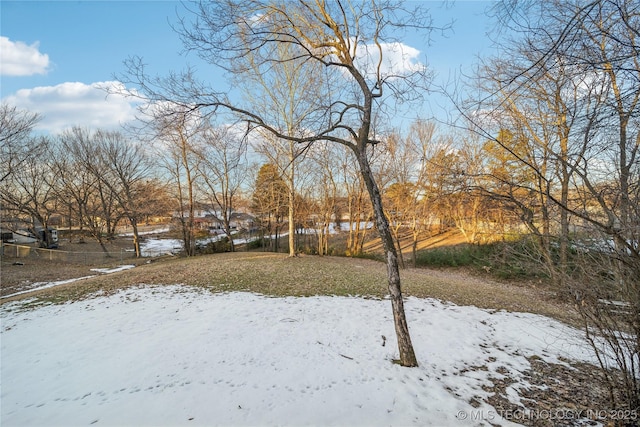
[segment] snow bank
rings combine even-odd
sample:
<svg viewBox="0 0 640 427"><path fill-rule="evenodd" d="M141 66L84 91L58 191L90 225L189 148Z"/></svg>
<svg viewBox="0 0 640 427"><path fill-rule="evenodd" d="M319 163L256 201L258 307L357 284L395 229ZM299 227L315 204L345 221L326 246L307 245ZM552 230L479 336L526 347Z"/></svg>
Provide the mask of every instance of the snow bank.
<svg viewBox="0 0 640 427"><path fill-rule="evenodd" d="M135 268L135 265L123 265L112 268L94 268L89 270L91 271L98 272L104 274L109 274L130 269Z"/></svg>
<svg viewBox="0 0 640 427"><path fill-rule="evenodd" d="M148 239L140 244L141 255L144 257L152 257L170 254L176 254L183 250L183 242L178 239Z"/></svg>
<svg viewBox="0 0 640 427"><path fill-rule="evenodd" d="M526 314L497 312L445 304L435 300L409 298L405 306L420 367L411 369L392 364L397 352L389 301L342 297L272 298L246 293L213 294L177 285L165 287L141 287L82 301L24 311L17 303L4 304L2 315L1 417L3 426L54 425L310 425L413 425L456 426L481 424L467 414L488 414L493 408L485 404L475 409L468 402L473 398L481 400L488 395L482 388L501 366L516 374L528 368L526 357L535 354L555 363L560 356L581 360L583 345L578 332L545 317ZM511 424L493 416L494 426ZM477 366L487 366L489 370L477 370Z"/></svg>

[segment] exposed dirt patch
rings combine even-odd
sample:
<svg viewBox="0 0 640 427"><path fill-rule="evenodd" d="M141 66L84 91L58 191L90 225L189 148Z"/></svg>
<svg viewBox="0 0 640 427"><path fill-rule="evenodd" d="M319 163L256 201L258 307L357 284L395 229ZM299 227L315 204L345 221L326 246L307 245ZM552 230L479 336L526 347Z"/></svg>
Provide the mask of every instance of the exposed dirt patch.
<svg viewBox="0 0 640 427"><path fill-rule="evenodd" d="M640 426L640 409L612 408L609 391L605 384L603 372L590 364L567 361L563 364L548 363L537 357L527 358L532 367L523 373L525 378L514 379L508 376L508 372L500 372L504 377L493 379L494 386L485 390L494 394L486 400L495 408L496 413L509 420L526 426L543 427L587 425L623 426ZM518 394L520 402L516 403L510 397L514 392ZM611 372L612 376L617 376L616 372Z"/></svg>

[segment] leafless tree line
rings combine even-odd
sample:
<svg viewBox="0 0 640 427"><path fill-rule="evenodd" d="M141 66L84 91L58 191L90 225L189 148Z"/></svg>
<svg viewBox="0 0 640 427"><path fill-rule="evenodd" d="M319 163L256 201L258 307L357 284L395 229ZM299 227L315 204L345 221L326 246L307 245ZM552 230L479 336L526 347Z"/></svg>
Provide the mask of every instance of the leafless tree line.
<svg viewBox="0 0 640 427"><path fill-rule="evenodd" d="M73 128L56 137L36 137L26 133L12 152L3 153L5 164L16 164L14 168L7 171L0 187L3 221L25 225L29 228L35 226L48 227L53 217L63 218L63 225L74 226L81 236L87 233L98 241L106 253L105 241L115 235L116 227L123 220L133 229L135 255L140 256L138 224L166 208L164 201L165 186L151 174L151 164L140 146L129 140L120 132L94 131L78 128ZM3 104L3 109L16 110Z"/></svg>
<svg viewBox="0 0 640 427"><path fill-rule="evenodd" d="M640 62L639 48L640 4L625 0L502 2L494 10L503 39L500 56L482 61L472 83L481 96L459 104L471 128L484 139L488 162L480 173L475 173L473 179L489 179L490 185L478 185L479 190L519 213L531 236L527 258L542 267L560 290L570 294L585 323L585 328L608 379L613 403L634 409L640 406ZM608 368L620 368L623 379L617 379Z"/></svg>

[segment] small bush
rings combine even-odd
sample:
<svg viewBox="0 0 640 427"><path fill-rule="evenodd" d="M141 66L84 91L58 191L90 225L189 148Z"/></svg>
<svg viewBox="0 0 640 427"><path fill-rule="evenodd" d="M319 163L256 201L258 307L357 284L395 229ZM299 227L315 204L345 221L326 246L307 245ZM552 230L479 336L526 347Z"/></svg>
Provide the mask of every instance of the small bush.
<svg viewBox="0 0 640 427"><path fill-rule="evenodd" d="M465 244L424 250L417 253L416 266L433 267L470 267L479 271L487 272L494 276L502 279L531 278L539 278L545 276L539 266L539 260L532 260L529 243L524 239L476 245L472 244Z"/></svg>
<svg viewBox="0 0 640 427"><path fill-rule="evenodd" d="M486 264L487 253L492 251L486 247L489 245L457 245L446 247L436 248L418 252L416 262L416 266L447 267L476 266L479 267Z"/></svg>
<svg viewBox="0 0 640 427"><path fill-rule="evenodd" d="M383 255L379 253L367 252L363 252L361 253L352 255L353 258L367 259L384 262L385 259Z"/></svg>
<svg viewBox="0 0 640 427"><path fill-rule="evenodd" d="M231 244L228 237L224 237L224 238L216 242L209 242L205 245L201 246L197 246L198 253L203 254L210 254L227 252L231 252Z"/></svg>
<svg viewBox="0 0 640 427"><path fill-rule="evenodd" d="M249 250L253 250L260 249L265 247L269 244L268 243L265 238L260 238L249 241L246 245L247 249Z"/></svg>

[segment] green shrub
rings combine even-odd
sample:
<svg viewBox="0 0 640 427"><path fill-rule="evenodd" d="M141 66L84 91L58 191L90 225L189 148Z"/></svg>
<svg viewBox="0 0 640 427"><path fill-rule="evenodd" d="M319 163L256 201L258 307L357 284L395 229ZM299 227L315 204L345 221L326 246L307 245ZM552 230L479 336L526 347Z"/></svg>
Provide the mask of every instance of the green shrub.
<svg viewBox="0 0 640 427"><path fill-rule="evenodd" d="M363 252L361 253L352 255L353 258L369 259L372 260L380 261L384 262L385 260L384 256L380 253L368 252Z"/></svg>
<svg viewBox="0 0 640 427"><path fill-rule="evenodd" d="M231 252L231 245L230 241L228 237L225 237L220 240L216 242L208 242L207 244L199 246L197 244L197 249L198 253L203 254L210 254L227 252Z"/></svg>
<svg viewBox="0 0 640 427"><path fill-rule="evenodd" d="M531 242L525 238L512 240L478 245L466 244L430 249L417 252L416 266L439 267L468 267L485 272L502 279L508 279L532 277L547 277L540 268L540 260L531 258L535 251L531 250Z"/></svg>
<svg viewBox="0 0 640 427"><path fill-rule="evenodd" d="M268 243L265 238L260 238L249 241L246 245L248 250L253 250L257 249L264 248Z"/></svg>
<svg viewBox="0 0 640 427"><path fill-rule="evenodd" d="M419 266L444 267L479 266L483 265L485 256L486 249L484 245L458 245L452 246L437 248L417 252L416 265Z"/></svg>

